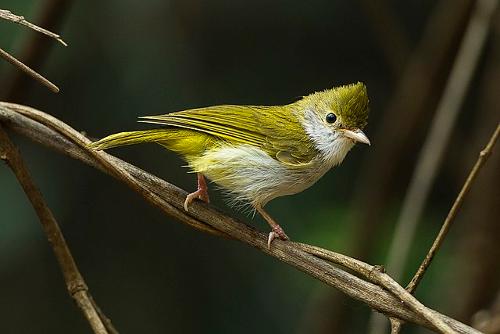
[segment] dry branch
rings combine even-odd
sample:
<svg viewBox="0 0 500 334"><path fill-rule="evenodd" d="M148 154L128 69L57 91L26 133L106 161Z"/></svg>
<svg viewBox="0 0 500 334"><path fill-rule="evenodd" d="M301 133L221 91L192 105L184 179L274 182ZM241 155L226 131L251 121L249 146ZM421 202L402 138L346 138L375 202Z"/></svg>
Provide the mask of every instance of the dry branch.
<svg viewBox="0 0 500 334"><path fill-rule="evenodd" d="M431 124L431 128L419 156L407 193L405 197L392 242L389 250L387 263L388 269L395 278L399 279L402 274L414 235L428 196L437 173L454 126L474 73L475 73L489 31L492 18L499 0L478 0L464 34L451 71ZM454 214L447 217L429 252L408 287L410 294L414 291L444 239L450 227ZM391 321L391 332L397 334L402 326L397 321ZM463 199L463 193L461 192L450 213L455 213Z"/></svg>
<svg viewBox="0 0 500 334"><path fill-rule="evenodd" d="M6 60L13 65L17 67L37 81L51 90L52 92L57 93L59 92L59 88L54 84L50 81L37 72L32 69L14 57L7 52L0 48L0 56Z"/></svg>
<svg viewBox="0 0 500 334"><path fill-rule="evenodd" d="M497 5L498 0L481 0L476 3L474 11L462 40L461 45L454 63L443 94L432 121L431 128L421 151L397 222L393 240L388 254L387 267L390 273L397 279L401 276L416 229L444 154L450 136L468 89L472 77L475 72L489 31L491 19Z"/></svg>
<svg viewBox="0 0 500 334"><path fill-rule="evenodd" d="M48 88L53 92L58 93L60 89L54 84L40 74L23 63L7 52L0 48L0 57L1 57L27 74L37 81L44 85ZM31 23L25 20L23 16L19 16L14 14L7 10L0 9L0 18L5 20L23 25L29 28L55 39L65 46L68 45L61 39L60 35L54 33Z"/></svg>
<svg viewBox="0 0 500 334"><path fill-rule="evenodd" d="M373 241L377 231L378 225L372 222L382 220L395 186L391 181L401 168L403 157L413 147L409 143L418 135L416 130L434 107L434 101L442 89L441 77L446 75L449 64L454 54L456 40L460 38L474 0L441 0L435 2L434 7L427 21L420 41L411 52L411 57L395 89L389 104L378 118L378 125L371 137L376 144L371 148L371 152L362 163L350 211L351 222L356 230L355 239L350 242L354 247L353 253L361 257L366 257L371 251Z"/></svg>
<svg viewBox="0 0 500 334"><path fill-rule="evenodd" d="M363 275L365 279L372 281L390 291L408 305L411 309L420 314L426 319L435 324L442 333L455 333L445 322L440 319L435 317L431 310L426 307L415 298L412 298L410 293L402 287L393 279L385 273L385 268L378 266L372 266L358 260L353 259L341 254L336 253L317 247L304 244L300 244L301 248L309 253L326 260L345 266L345 267Z"/></svg>
<svg viewBox="0 0 500 334"><path fill-rule="evenodd" d="M39 33L24 34L18 50L17 57L24 64L28 66L38 72L46 60L54 43L50 40L46 38L40 38ZM73 1L71 0L44 0L37 10L37 14L33 16L33 20L37 22L38 26L44 27L45 30L54 31L58 30L67 14ZM33 81L21 71L12 71L4 80L5 89L0 94L1 100L21 102L29 94L31 85Z"/></svg>
<svg viewBox="0 0 500 334"><path fill-rule="evenodd" d="M107 334L108 332L94 305L86 284L81 275L71 254L57 222L56 221L51 211L45 203L42 195L35 185L21 156L17 149L10 140L2 126L0 124L0 159L4 160L14 173L36 212L44 230L53 249L60 266L70 296L74 299L96 334Z"/></svg>
<svg viewBox="0 0 500 334"><path fill-rule="evenodd" d="M479 171L491 154L494 146L500 134L500 124L498 124L489 141L485 148L481 151L475 164L468 176L464 184L446 218L441 228L428 253L410 282L407 289L410 293L413 293L426 271L445 238L451 225L457 214L466 196L469 192L473 183L477 176Z"/></svg>
<svg viewBox="0 0 500 334"><path fill-rule="evenodd" d="M67 46L67 44L62 40L61 36L57 34L40 27L27 21L23 16L18 16L7 10L4 10L0 9L0 19L2 19L23 25L31 29L43 34L47 36L55 39L60 43L65 46Z"/></svg>
<svg viewBox="0 0 500 334"><path fill-rule="evenodd" d="M114 334L118 333L110 321L104 314L93 299L68 247L54 215L46 204L41 193L36 186L17 148L12 142L0 123L0 159L5 161L15 175L36 212L61 269L68 292L78 305L95 334ZM59 92L59 88L45 78L5 51L0 48L0 56L44 85L54 92ZM22 17L5 10L0 10L0 18L24 25L34 30L57 40L64 45L67 46L58 35L28 22Z"/></svg>
<svg viewBox="0 0 500 334"><path fill-rule="evenodd" d="M432 316L430 321L420 311L416 311L406 302L408 297L403 295L404 303L397 297L373 282L381 283L377 278L377 270L371 269L367 276L367 269L374 267L348 257L315 247L291 242L276 241L270 250L267 246L267 236L251 227L218 211L211 206L195 201L187 214L182 208L186 192L136 167L106 153L89 150L86 146L89 140L67 125L49 115L28 107L6 103L0 103L0 121L13 130L22 134L35 141L88 164L109 174L131 187L164 212L174 217L179 221L201 229L239 240L298 269L323 282L338 289L349 296L386 315L423 326L435 330L439 328L436 322L443 322L454 331L460 333L479 333L473 328L432 310L425 308ZM331 264L336 263L357 273L361 278ZM142 188L140 192L135 186ZM150 193L146 197L145 192Z"/></svg>

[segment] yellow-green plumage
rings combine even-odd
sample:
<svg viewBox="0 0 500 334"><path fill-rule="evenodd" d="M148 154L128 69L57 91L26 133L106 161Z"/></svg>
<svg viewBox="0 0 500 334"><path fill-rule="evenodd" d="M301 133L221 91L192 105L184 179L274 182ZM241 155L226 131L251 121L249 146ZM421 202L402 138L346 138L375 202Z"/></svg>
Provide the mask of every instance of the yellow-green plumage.
<svg viewBox="0 0 500 334"><path fill-rule="evenodd" d="M175 128L169 129L161 128L159 129L145 130L137 131L123 132L111 135L91 144L94 149L101 150L120 146L135 145L135 144L153 142L159 144L172 151L182 155L185 158L198 156L218 143L213 136L191 130Z"/></svg>
<svg viewBox="0 0 500 334"><path fill-rule="evenodd" d="M358 83L311 94L294 103L281 106L248 106L226 105L186 110L163 115L141 117L141 122L161 125L161 128L141 131L124 132L108 136L92 144L95 149L105 149L113 147L148 142L154 142L183 156L192 170L206 176L232 194L235 199L251 203L255 208L259 209L275 197L297 193L313 184L332 167L340 163L356 141L369 142L361 130L366 124L368 113L368 99L365 85Z"/></svg>
<svg viewBox="0 0 500 334"><path fill-rule="evenodd" d="M300 123L290 115L290 106L249 106L224 105L218 106L188 110L157 116L151 116L141 117L141 121L151 123L194 130L200 133L205 133L216 137L220 143L241 144L251 145L259 148L279 160L280 152L286 152L299 163L310 161L314 155L314 150L310 141Z"/></svg>

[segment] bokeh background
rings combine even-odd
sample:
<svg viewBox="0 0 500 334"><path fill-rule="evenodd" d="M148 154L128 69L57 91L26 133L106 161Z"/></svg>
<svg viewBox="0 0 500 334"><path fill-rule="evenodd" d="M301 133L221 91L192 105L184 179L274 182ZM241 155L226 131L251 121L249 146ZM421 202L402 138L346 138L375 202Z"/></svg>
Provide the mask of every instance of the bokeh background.
<svg viewBox="0 0 500 334"><path fill-rule="evenodd" d="M11 23L0 22L0 46L33 66L62 89L56 95L0 60L0 99L30 105L51 114L95 139L117 131L148 127L136 122L136 117L216 104L285 104L314 91L361 80L367 84L372 108L366 133L372 139L372 147L356 145L342 165L330 172L313 187L298 195L276 199L267 208L293 239L352 255L373 264L384 264L404 195L475 3L463 0L417 1L272 1L132 0L86 1L54 0L2 0L0 6L61 34L69 46L65 47ZM369 330L370 309L296 270L245 245L205 235L176 222L149 205L123 185L97 171L13 134L40 188L56 216L95 299L122 333L363 333ZM0 164L0 333L90 333L90 329L66 292L58 266L31 207L8 167ZM500 153L497 149L480 175L443 247L416 294L427 305L469 324L479 310L491 308L499 291L500 274L499 217ZM406 284L431 244L467 174L499 120L500 44L500 17L497 10L479 62L421 218L401 282ZM114 149L112 153L191 192L196 182L178 157L153 145ZM210 191L215 205L267 232L267 227L260 217L252 218L228 208L215 190ZM33 45L43 50L30 60ZM421 332L417 327L407 326L405 332Z"/></svg>

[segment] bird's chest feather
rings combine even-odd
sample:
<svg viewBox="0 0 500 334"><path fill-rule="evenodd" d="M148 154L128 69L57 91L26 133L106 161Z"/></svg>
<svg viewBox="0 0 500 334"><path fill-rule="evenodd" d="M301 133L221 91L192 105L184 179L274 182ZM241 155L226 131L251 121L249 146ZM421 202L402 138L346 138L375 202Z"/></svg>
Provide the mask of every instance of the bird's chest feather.
<svg viewBox="0 0 500 334"><path fill-rule="evenodd" d="M326 156L321 153L309 163L302 166L288 166L275 159L259 148L249 145L231 145L221 146L210 150L200 157L189 161L190 166L194 171L202 173L229 193L234 200L264 205L271 200L277 197L294 194L304 190L313 184L335 165L341 162L347 152L353 144L339 142L337 147L331 148L331 156Z"/></svg>

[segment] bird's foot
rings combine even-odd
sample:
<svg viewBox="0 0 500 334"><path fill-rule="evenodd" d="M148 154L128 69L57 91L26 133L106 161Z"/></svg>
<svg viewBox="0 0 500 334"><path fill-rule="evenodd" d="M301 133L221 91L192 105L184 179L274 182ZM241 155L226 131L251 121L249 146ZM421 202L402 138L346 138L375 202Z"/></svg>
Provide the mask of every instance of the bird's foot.
<svg viewBox="0 0 500 334"><path fill-rule="evenodd" d="M276 238L278 238L282 240L289 240L289 238L281 227L282 226L275 224L277 225L272 226L272 230L269 234L267 243L268 249L270 249L272 241Z"/></svg>
<svg viewBox="0 0 500 334"><path fill-rule="evenodd" d="M189 206L193 201L195 199L199 199L207 203L209 203L209 199L208 194L206 190L198 189L198 190L194 192L187 195L184 204L184 208L187 212L189 207Z"/></svg>
<svg viewBox="0 0 500 334"><path fill-rule="evenodd" d="M208 193L208 188L204 177L202 174L198 174L198 188L195 192L188 194L185 200L184 204L184 208L187 212L189 206L192 202L195 199L199 199L207 203L211 202L210 201Z"/></svg>
<svg viewBox="0 0 500 334"><path fill-rule="evenodd" d="M255 209L257 210L270 226L272 230L269 234L267 243L268 249L270 249L272 241L276 238L278 238L282 240L289 240L289 238L279 224L264 210L260 204L256 204L255 206L254 204Z"/></svg>

